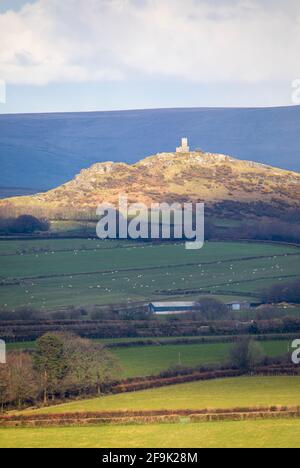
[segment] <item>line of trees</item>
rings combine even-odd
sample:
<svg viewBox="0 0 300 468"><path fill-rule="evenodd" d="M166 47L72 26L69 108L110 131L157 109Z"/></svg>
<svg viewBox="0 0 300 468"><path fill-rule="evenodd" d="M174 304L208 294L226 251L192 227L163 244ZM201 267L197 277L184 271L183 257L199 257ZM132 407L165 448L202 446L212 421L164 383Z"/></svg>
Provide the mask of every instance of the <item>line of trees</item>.
<svg viewBox="0 0 300 468"><path fill-rule="evenodd" d="M213 321L191 320L186 317L181 319L174 317L167 320L129 321L120 320L108 321L79 321L19 322L2 322L0 328L0 338L8 342L34 341L46 333L54 330L61 331L68 331L87 339L113 338L137 338L144 339L148 337L218 336L239 335L243 334L254 335L276 334L291 333L295 334L300 332L300 318L284 316L280 318L256 320L250 319L247 322L239 320L227 320Z"/></svg>
<svg viewBox="0 0 300 468"><path fill-rule="evenodd" d="M263 211L256 212L257 204L241 204L248 209L244 212L240 212L239 204L233 204L237 211L232 212L227 210L227 203L217 206L212 210L206 208L205 229L205 240L230 240L243 239L281 242L300 243L300 228L299 224L300 214L300 210L289 210L281 212L273 211L271 207L265 206ZM50 225L48 219L60 220L66 218L37 211L19 215L12 207L11 211L7 208L0 207L0 234L4 235L17 234L31 234L42 232L49 231ZM221 228L215 225L214 216L224 217L229 220L231 219L240 221L240 225L236 226ZM96 224L97 219L91 217L91 214L86 213L87 219L83 216L77 216L73 214L70 219L85 222L95 222ZM148 225L149 237L148 241L163 242L167 242L174 241L174 226L171 226L171 235L170 239L151 240L151 229ZM87 226L85 228L86 236L92 235ZM248 216L245 215L249 209ZM249 223L249 214L251 220Z"/></svg>
<svg viewBox="0 0 300 468"><path fill-rule="evenodd" d="M74 335L65 333L47 333L37 340L35 353L21 352L8 352L7 363L0 365L0 402L2 409L6 404L20 407L26 403L35 403L42 400L45 405L49 399L63 398L73 395L83 395L92 391L100 395L103 387L116 378L120 370L119 362L102 346Z"/></svg>
<svg viewBox="0 0 300 468"><path fill-rule="evenodd" d="M22 215L15 218L13 217L4 218L0 218L0 234L4 235L17 234L32 234L36 232L44 232L49 231L50 225L49 221L44 218L40 218L40 219L30 215Z"/></svg>
<svg viewBox="0 0 300 468"><path fill-rule="evenodd" d="M267 303L278 303L285 302L297 304L300 304L300 279L295 280L297 281L285 283L281 283L274 285L268 289L264 291L263 297L263 301Z"/></svg>
<svg viewBox="0 0 300 468"><path fill-rule="evenodd" d="M37 310L29 307L23 307L14 311L8 310L0 310L0 321L29 321L50 320L86 320L87 317L92 320L101 321L111 320L138 321L156 320L157 319L148 309L148 305L137 303L125 304L109 305L100 307L96 306L84 307L70 307L66 309L54 312ZM194 310L187 315L175 316L182 320L229 320L232 318L229 310L224 303L214 298L206 297L200 297L195 304ZM164 320L171 319L167 315Z"/></svg>
<svg viewBox="0 0 300 468"><path fill-rule="evenodd" d="M210 321L225 320L231 320L230 312L226 305L222 302L214 298L206 297L202 297L196 302L195 309L193 313L194 319L198 319Z"/></svg>
<svg viewBox="0 0 300 468"><path fill-rule="evenodd" d="M293 224L286 222L278 220L271 220L266 218L255 222L242 224L237 228L230 230L231 237L234 241L235 238L257 240L279 242L300 243L300 228L299 224Z"/></svg>

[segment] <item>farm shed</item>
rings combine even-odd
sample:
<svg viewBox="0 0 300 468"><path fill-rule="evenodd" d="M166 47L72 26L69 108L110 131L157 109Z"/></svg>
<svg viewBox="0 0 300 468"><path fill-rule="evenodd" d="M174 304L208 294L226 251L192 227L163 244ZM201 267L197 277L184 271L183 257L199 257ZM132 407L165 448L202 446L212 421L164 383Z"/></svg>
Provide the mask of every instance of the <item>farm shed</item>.
<svg viewBox="0 0 300 468"><path fill-rule="evenodd" d="M150 312L156 315L161 315L182 314L187 313L193 311L197 307L197 303L195 302L153 302L149 304L149 312Z"/></svg>
<svg viewBox="0 0 300 468"><path fill-rule="evenodd" d="M233 302L226 303L226 307L227 306L229 310L235 311L239 311L243 309L250 309L251 307L251 303L244 301L245 302L235 301Z"/></svg>
<svg viewBox="0 0 300 468"><path fill-rule="evenodd" d="M195 302L185 302L178 301L174 302L152 302L148 305L148 309L150 313L157 315L162 315L183 314L198 310L199 310L199 303L194 301ZM226 303L227 308L232 311L239 311L245 309L249 309L254 306L248 302L244 301L235 301L233 302Z"/></svg>

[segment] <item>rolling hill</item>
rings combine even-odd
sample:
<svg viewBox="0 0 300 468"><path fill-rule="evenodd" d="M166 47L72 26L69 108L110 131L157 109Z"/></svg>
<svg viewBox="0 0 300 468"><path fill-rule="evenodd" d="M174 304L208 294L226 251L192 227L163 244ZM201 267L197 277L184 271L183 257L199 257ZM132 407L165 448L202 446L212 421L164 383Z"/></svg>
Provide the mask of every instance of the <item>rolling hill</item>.
<svg viewBox="0 0 300 468"><path fill-rule="evenodd" d="M212 207L221 203L237 203L247 205L263 204L275 209L300 208L300 174L249 161L240 160L224 155L193 151L186 153L160 153L146 158L134 164L108 162L95 164L88 169L82 170L73 180L47 192L29 196L12 198L0 201L0 207L11 212L15 208L18 213L39 213L55 219L61 214L72 219L72 212L77 213L89 212L95 214L97 205L104 202L117 203L120 193L126 193L130 202L144 202L148 207L153 202L203 202Z"/></svg>
<svg viewBox="0 0 300 468"><path fill-rule="evenodd" d="M0 187L32 188L37 191L55 187L71 179L83 168L87 168L95 163L107 161L134 163L150 154L154 154L162 150L172 151L181 136L187 136L195 148L200 147L213 153L221 151L241 159L254 161L300 172L299 150L300 146L300 106L295 107L247 109L209 109L205 108L145 110L110 112L12 115L0 115L0 158L1 162Z"/></svg>

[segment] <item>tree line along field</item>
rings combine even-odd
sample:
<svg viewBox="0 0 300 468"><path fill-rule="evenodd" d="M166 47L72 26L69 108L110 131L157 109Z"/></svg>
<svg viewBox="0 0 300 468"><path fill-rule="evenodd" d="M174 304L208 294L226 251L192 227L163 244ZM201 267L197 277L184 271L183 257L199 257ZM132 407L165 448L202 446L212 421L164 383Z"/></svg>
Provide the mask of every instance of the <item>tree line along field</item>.
<svg viewBox="0 0 300 468"><path fill-rule="evenodd" d="M216 343L214 344L195 344L169 345L169 344L154 346L122 347L113 348L109 351L118 359L121 367L120 374L120 378L130 378L157 375L162 372L179 365L190 368L199 366L225 364L228 360L233 343ZM278 357L287 353L291 344L288 340L270 341L260 342L260 344L265 354L269 357ZM22 349L22 343L18 343L17 345L9 346L8 349Z"/></svg>
<svg viewBox="0 0 300 468"><path fill-rule="evenodd" d="M55 414L71 412L104 411L132 411L194 409L222 409L239 407L243 408L265 406L286 405L293 406L300 405L300 377L279 376L275 377L240 377L185 383L157 388L113 395L104 396L97 398L76 401L69 403L32 410L25 410L22 414Z"/></svg>
<svg viewBox="0 0 300 468"><path fill-rule="evenodd" d="M300 419L257 420L216 422L188 423L183 418L181 423L169 424L138 424L109 426L103 425L91 427L29 428L0 428L0 447L6 447L121 447L225 447L300 447ZM73 413L93 411L129 411L193 409L251 407L283 405L300 405L300 377L242 377L182 384L169 387L165 387L74 402L42 409L24 411L23 414L48 414Z"/></svg>
<svg viewBox="0 0 300 468"><path fill-rule="evenodd" d="M0 241L0 285L1 291L0 308L9 310L15 308L28 307L49 310L64 306L95 305L111 304L129 301L149 301L154 299L170 297L182 297L186 291L191 291L198 295L202 293L230 297L259 297L263 289L277 282L292 280L300 274L300 251L298 247L253 243L206 243L202 250L185 250L184 244L146 244L137 242L70 239L36 240L20 240Z"/></svg>

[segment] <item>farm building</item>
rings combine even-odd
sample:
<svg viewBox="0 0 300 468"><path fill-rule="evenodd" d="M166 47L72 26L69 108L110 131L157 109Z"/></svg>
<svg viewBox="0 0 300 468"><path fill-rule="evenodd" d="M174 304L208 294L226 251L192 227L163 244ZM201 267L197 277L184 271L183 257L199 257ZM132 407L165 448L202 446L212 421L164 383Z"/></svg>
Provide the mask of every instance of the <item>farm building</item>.
<svg viewBox="0 0 300 468"><path fill-rule="evenodd" d="M148 305L148 309L150 313L157 315L162 315L183 314L191 312L197 310L198 306L198 302L183 302L177 301L175 302L152 302ZM246 309L249 309L255 305L245 301L243 302L235 301L233 302L226 303L227 308L232 311L238 311Z"/></svg>
<svg viewBox="0 0 300 468"><path fill-rule="evenodd" d="M235 301L233 302L226 303L226 307L227 306L229 310L235 311L239 311L243 309L249 309L253 306L248 302L244 301L245 302Z"/></svg>
<svg viewBox="0 0 300 468"><path fill-rule="evenodd" d="M196 309L197 303L195 302L154 302L149 304L149 312L158 315L184 314L192 311Z"/></svg>

